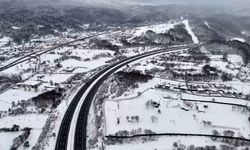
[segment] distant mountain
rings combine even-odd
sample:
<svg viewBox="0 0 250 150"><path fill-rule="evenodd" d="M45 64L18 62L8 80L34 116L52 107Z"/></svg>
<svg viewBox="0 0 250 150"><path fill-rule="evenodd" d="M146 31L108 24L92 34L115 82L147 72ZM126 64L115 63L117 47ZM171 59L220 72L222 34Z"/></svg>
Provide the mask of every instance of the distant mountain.
<svg viewBox="0 0 250 150"><path fill-rule="evenodd" d="M240 37L250 42L250 17L246 16L241 16L230 13L226 9L210 8L198 8L193 6L181 5L151 6L144 6L138 5L129 7L117 8L119 7L111 8L106 5L102 7L98 6L91 6L87 3L83 3L75 2L68 5L65 0L43 0L39 1L35 0L9 0L9 1L0 1L0 35L4 35L12 37L18 44L23 40L28 41L32 35L40 35L53 34L55 30L60 31L65 31L69 29L79 30L83 30L82 26L85 24L89 24L89 30L104 30L109 26L140 26L160 23L164 23L170 20L183 18L188 19L195 33L200 40L201 41L205 42L216 39L230 39ZM166 37L166 35L157 35L158 40L162 40L171 37Z"/></svg>

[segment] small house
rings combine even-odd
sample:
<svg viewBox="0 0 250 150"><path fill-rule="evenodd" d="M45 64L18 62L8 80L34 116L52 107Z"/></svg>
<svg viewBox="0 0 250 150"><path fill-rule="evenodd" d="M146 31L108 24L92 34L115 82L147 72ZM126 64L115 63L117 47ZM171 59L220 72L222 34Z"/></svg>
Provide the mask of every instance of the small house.
<svg viewBox="0 0 250 150"><path fill-rule="evenodd" d="M196 107L198 112L201 113L205 113L205 108L203 104L198 104L197 102Z"/></svg>
<svg viewBox="0 0 250 150"><path fill-rule="evenodd" d="M73 67L67 67L65 71L69 73L71 73L76 69Z"/></svg>
<svg viewBox="0 0 250 150"><path fill-rule="evenodd" d="M40 81L33 81L27 80L29 81L26 81L22 83L18 83L17 86L20 88L24 88L24 90L29 90L29 91L33 90L36 91L41 84L42 86L42 82Z"/></svg>

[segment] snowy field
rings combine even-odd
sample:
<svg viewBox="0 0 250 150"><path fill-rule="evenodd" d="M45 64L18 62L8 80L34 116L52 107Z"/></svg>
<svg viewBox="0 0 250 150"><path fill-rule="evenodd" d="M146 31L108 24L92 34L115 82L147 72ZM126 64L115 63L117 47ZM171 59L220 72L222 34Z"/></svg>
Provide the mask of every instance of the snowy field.
<svg viewBox="0 0 250 150"><path fill-rule="evenodd" d="M3 75L8 74L6 75L17 74L22 74L25 70L32 69L36 68L37 65L33 63L29 62L30 63L25 62L21 63L5 70L3 72L2 70L0 74Z"/></svg>
<svg viewBox="0 0 250 150"><path fill-rule="evenodd" d="M165 33L172 28L174 28L175 25L179 24L179 22L173 23L170 22L168 23L161 24L146 26L136 28L135 32L134 33L135 36L140 36L144 34L145 34L146 31L151 30L157 33Z"/></svg>
<svg viewBox="0 0 250 150"><path fill-rule="evenodd" d="M31 132L27 140L25 141L29 141L30 145L30 147L25 149L26 150L31 150L31 149L36 143L44 125L47 119L48 115L42 114L43 115L35 114L26 114L28 115L9 116L5 117L0 119L0 127L6 127L10 128L15 124L20 126L20 129L22 129L26 127L32 128ZM4 133L5 132L1 133L0 131L0 149L3 150L8 150L10 147L14 138L19 136L22 132ZM25 148L21 145L18 150L22 150Z"/></svg>
<svg viewBox="0 0 250 150"><path fill-rule="evenodd" d="M63 69L70 68L78 68L78 69L73 71L75 72L73 73L86 72L96 68L106 64L106 61L113 59L114 51L106 50L99 50L81 49L75 49L70 51L73 52L69 55L72 56L77 56L81 58L81 60L70 59L66 60L61 63L63 68ZM86 59L90 59L87 61L82 61ZM94 58L97 57L100 56L99 58ZM104 57L101 56L103 55Z"/></svg>
<svg viewBox="0 0 250 150"><path fill-rule="evenodd" d="M0 132L0 149L3 150L9 150L12 144L13 139L17 137L23 133L22 131L18 132L14 132L10 133Z"/></svg>
<svg viewBox="0 0 250 150"><path fill-rule="evenodd" d="M250 94L250 82L243 82L239 81L235 80L237 81L230 81L223 83L229 86L231 86L238 90L239 91L243 92L241 93L248 95L246 94Z"/></svg>
<svg viewBox="0 0 250 150"><path fill-rule="evenodd" d="M0 95L0 104L3 104L0 107L0 111L7 111L9 107L10 107L12 102L18 103L16 102L23 100L27 100L34 97L35 97L42 93L40 92L24 91L25 90L17 89L10 89L5 92L1 94Z"/></svg>
<svg viewBox="0 0 250 150"><path fill-rule="evenodd" d="M12 105L11 104L11 102L0 99L0 111L8 111L8 107L9 109Z"/></svg>
<svg viewBox="0 0 250 150"><path fill-rule="evenodd" d="M4 46L6 44L10 41L10 38L8 37L2 37L4 38L0 38L0 47Z"/></svg>
<svg viewBox="0 0 250 150"><path fill-rule="evenodd" d="M18 149L19 150L32 150L32 147L36 145L34 144L36 144L39 137L42 131L42 129L35 129L31 130L31 132L29 136L26 140L27 141L29 141L30 147L26 148L23 147L24 144L20 145Z"/></svg>
<svg viewBox="0 0 250 150"><path fill-rule="evenodd" d="M151 89L153 90L149 90L139 97L135 99L116 102L117 101L106 101L105 103L106 135L113 135L117 132L121 130L125 130L130 131L134 129L136 130L140 128L145 129L149 129L157 133L192 133L211 134L214 129L223 132L223 130L232 130L237 133L241 133L244 137L249 138L247 134L250 134L250 128L248 120L249 113L245 113L235 112L232 111L232 106L215 104L195 103L190 103L191 106L187 106L183 101L179 100L175 100L165 99L167 93L170 97L175 97L172 92L168 92L159 90ZM146 104L150 99L160 104L160 108L147 108ZM139 116L139 121L135 123L129 122L127 117L131 117L132 116ZM205 112L198 112L197 107L201 105L205 105L209 108L205 108ZM211 121L213 126L209 127L204 127L203 121ZM153 123L152 116L154 116L157 118ZM120 120L120 124L117 123L117 118L121 119ZM183 126L183 124L188 124L188 126ZM162 111L159 114L158 110ZM225 116L231 116L229 118ZM181 109L183 108L188 110Z"/></svg>
<svg viewBox="0 0 250 150"><path fill-rule="evenodd" d="M10 116L4 117L0 119L0 127L12 127L13 124L16 124L20 126L20 128L30 127L33 128L38 129L42 129L48 116L49 115L40 114L42 115L36 114L28 114L26 115Z"/></svg>
<svg viewBox="0 0 250 150"><path fill-rule="evenodd" d="M55 87L50 85L50 81L53 81L53 83L58 83L60 84L66 81L75 74L36 74L31 78L24 83L28 83L37 82L38 76L44 75L42 76L45 76L41 79L40 79L43 83L40 87L39 85L38 91L35 92L34 90L28 91L30 90L26 90L23 88L8 89L8 90L0 94L0 111L8 111L8 109L12 106L12 102L15 102L16 105L19 101L25 100L26 101L39 95L47 91L55 89L53 88ZM51 88L46 88L49 87Z"/></svg>

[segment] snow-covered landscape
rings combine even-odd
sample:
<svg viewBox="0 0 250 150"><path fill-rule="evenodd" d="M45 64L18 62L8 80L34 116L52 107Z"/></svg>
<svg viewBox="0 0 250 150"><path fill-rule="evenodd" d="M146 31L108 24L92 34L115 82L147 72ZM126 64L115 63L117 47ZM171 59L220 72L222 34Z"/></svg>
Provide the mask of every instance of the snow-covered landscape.
<svg viewBox="0 0 250 150"><path fill-rule="evenodd" d="M7 0L0 3L0 150L135 150L248 150L250 146L250 31L249 14L239 8L231 9L231 7L210 7L211 2L200 2L194 5L173 2L173 6L163 2L143 2L139 1L113 2L95 0L94 3L62 0L54 1L42 1L25 0L21 2Z"/></svg>

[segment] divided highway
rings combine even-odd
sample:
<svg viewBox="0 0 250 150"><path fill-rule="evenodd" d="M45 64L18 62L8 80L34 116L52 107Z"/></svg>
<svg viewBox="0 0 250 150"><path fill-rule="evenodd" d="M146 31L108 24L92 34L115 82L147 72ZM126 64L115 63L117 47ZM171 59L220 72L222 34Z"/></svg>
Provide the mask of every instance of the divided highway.
<svg viewBox="0 0 250 150"><path fill-rule="evenodd" d="M122 67L123 67L130 63L139 59L158 54L165 52L176 51L183 49L200 46L201 45L191 45L187 46L182 46L171 48L167 48L149 52L128 58L127 59L114 64L107 67L92 77L87 83L82 86L71 102L63 118L59 131L58 135L55 150L86 150L87 126L88 116L90 107L95 95L97 91L101 85L109 76Z"/></svg>

